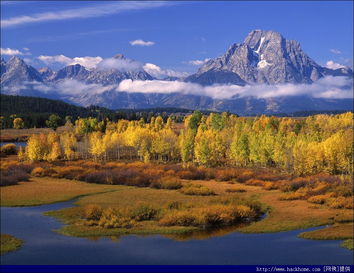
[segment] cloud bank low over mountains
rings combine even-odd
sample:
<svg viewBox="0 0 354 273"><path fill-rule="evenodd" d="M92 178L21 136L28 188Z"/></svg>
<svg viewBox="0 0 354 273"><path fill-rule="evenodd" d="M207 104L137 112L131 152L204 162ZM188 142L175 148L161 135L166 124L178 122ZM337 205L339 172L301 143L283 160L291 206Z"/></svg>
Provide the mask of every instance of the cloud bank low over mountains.
<svg viewBox="0 0 354 273"><path fill-rule="evenodd" d="M214 99L230 99L242 97L269 98L306 95L315 98L338 99L353 98L353 89L351 79L344 77L340 77L326 76L311 84L290 84L290 83L275 85L268 85L264 84L240 86L236 85L220 85L204 86L194 83L178 81L150 80L134 80L127 79L115 85L88 84L72 79L66 79L60 82L52 83L27 82L19 85L8 87L4 87L4 90L13 94L20 94L30 89L39 91L44 94L49 94L77 96L89 96L101 94L108 91L134 93L155 94L163 94L180 93L186 95L208 96Z"/></svg>

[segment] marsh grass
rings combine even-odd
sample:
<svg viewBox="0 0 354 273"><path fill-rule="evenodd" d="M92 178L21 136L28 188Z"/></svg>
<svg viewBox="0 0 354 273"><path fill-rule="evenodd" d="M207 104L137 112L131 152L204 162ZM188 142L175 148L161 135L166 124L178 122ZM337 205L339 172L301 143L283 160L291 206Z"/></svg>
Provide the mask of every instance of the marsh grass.
<svg viewBox="0 0 354 273"><path fill-rule="evenodd" d="M44 178L37 177L33 177L30 181L21 183L17 185L2 187L0 192L1 200L1 206L31 206L40 205L69 200L79 196L110 191L115 190L119 190L121 186L114 186L90 184L72 180L43 177Z"/></svg>
<svg viewBox="0 0 354 273"><path fill-rule="evenodd" d="M321 240L338 240L353 239L354 237L354 228L353 223L349 223L345 224L337 224L325 228L299 234L299 237L306 239Z"/></svg>
<svg viewBox="0 0 354 273"><path fill-rule="evenodd" d="M344 240L341 244L341 246L350 250L354 250L354 240L352 239L346 239L348 240Z"/></svg>
<svg viewBox="0 0 354 273"><path fill-rule="evenodd" d="M23 241L16 238L10 235L6 234L1 234L0 237L0 251L1 255L14 251L18 249L23 245Z"/></svg>

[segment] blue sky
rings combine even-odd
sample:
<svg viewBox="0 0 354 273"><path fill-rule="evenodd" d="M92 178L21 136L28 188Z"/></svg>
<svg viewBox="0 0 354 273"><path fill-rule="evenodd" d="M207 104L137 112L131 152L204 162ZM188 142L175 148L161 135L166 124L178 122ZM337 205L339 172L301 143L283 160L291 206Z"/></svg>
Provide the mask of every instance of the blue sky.
<svg viewBox="0 0 354 273"><path fill-rule="evenodd" d="M12 54L18 54L37 67L46 65L37 58L40 56L58 56L63 55L69 59L55 59L63 62L53 63L54 58L44 59L54 68L69 62L72 58L89 56L107 58L119 53L143 63L153 63L164 69L190 73L199 69L196 60L201 61L221 55L234 43L243 41L247 34L254 29L274 30L283 34L285 38L299 41L304 51L319 64L325 65L327 61L352 66L353 38L353 1L331 1L327 2L313 1L286 1L282 2L258 1L244 2L240 1L228 2L213 1L207 2L119 2L115 1L107 2L102 1L80 2L71 1L57 2L52 1L7 2L1 1L1 43L2 53L7 59Z"/></svg>

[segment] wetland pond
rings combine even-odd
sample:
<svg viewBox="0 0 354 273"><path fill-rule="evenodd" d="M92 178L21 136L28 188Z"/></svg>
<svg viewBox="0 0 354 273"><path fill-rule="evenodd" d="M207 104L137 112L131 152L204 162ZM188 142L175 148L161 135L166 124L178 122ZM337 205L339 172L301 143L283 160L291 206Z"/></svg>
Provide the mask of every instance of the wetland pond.
<svg viewBox="0 0 354 273"><path fill-rule="evenodd" d="M24 148L25 146L26 148L27 142L0 142L0 147L5 145L8 144L15 144L17 148L22 147Z"/></svg>
<svg viewBox="0 0 354 273"><path fill-rule="evenodd" d="M53 230L61 228L62 224L54 218L42 215L45 212L74 206L75 200L46 205L30 207L1 207L1 233L10 234L24 241L23 247L16 251L1 256L1 264L80 264L84 265L97 264L211 264L229 265L250 264L324 264L353 264L353 252L340 247L341 241L334 240L328 241L308 240L297 238L298 234L304 231L313 230L317 228L274 233L252 234L246 234L235 231L204 233L194 234L175 237L163 235L139 236L132 235L122 236L118 238L107 237L95 238L81 238L65 236L57 233Z"/></svg>

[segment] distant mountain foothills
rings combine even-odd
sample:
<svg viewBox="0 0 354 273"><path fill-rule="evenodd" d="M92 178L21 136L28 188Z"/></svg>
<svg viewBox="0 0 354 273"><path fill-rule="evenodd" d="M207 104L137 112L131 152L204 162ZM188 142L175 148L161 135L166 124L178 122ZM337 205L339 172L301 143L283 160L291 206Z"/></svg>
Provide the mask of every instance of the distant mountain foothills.
<svg viewBox="0 0 354 273"><path fill-rule="evenodd" d="M1 124L1 128L12 128L14 115L23 119L26 128L35 128L47 127L45 122L49 117L50 115L55 114L60 117L60 125L64 125L67 119L74 121L80 117L83 118L91 117L96 118L101 121L107 118L111 121L115 122L120 119L133 120L139 120L142 118L149 123L152 117L161 116L165 122L169 116L176 122L182 122L185 116L193 113L193 110L180 108L155 108L133 109L117 109L113 110L97 106L83 107L74 105L58 100L37 97L17 96L0 94L0 116L2 117ZM203 114L209 115L212 112L204 110Z"/></svg>
<svg viewBox="0 0 354 273"><path fill-rule="evenodd" d="M58 99L81 106L97 105L111 109L130 108L175 107L193 109L203 109L215 111L229 111L243 115L287 113L299 111L348 110L353 110L352 99L316 98L308 94L302 93L298 95L269 97L255 96L250 95L222 97L215 96L211 97L198 93L194 94L190 92L161 92L156 86L156 91L145 92L144 87L140 90L128 91L117 91L117 86L125 80L148 82L158 80L152 76L137 62L119 54L107 60L104 60L94 68L87 68L79 64L69 65L57 71L53 71L47 67L37 70L18 57L12 57L8 62L1 58L1 94L31 96ZM187 84L196 84L202 87L227 85L246 86L293 84L298 85L309 85L328 76L353 78L353 72L350 68L344 67L335 70L320 66L302 51L300 44L296 41L286 40L280 33L272 31L254 30L248 34L243 43L233 44L224 55L206 62L196 73L184 78L168 77L163 80Z"/></svg>

